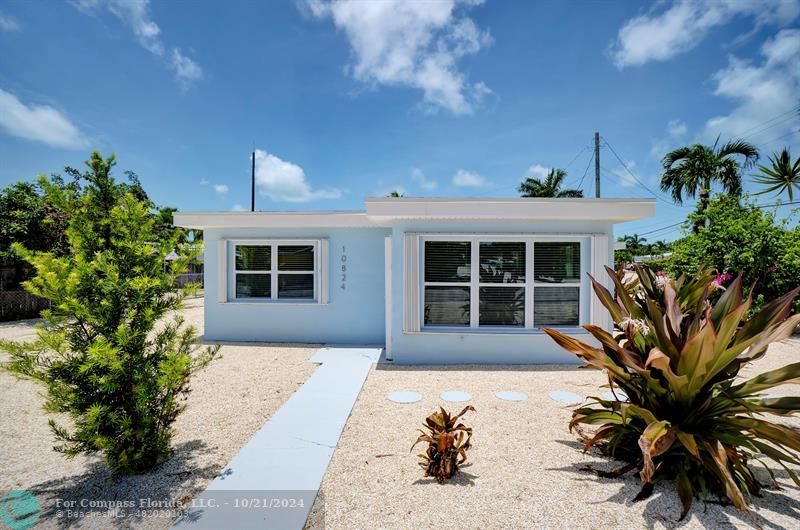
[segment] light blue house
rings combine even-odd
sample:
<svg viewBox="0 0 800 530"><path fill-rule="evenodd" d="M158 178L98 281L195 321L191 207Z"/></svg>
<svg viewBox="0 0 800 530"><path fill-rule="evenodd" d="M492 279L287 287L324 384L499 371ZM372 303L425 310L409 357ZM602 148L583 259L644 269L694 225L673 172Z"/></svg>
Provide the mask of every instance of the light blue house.
<svg viewBox="0 0 800 530"><path fill-rule="evenodd" d="M465 199L367 198L365 212L176 212L175 225L205 230L205 339L215 341L253 341L385 345L386 358L397 363L553 363L574 361L540 330L552 326L588 338L578 326L589 322L610 328L609 316L592 294L587 272L606 283L605 265L613 264L613 224L653 216L656 204L650 199Z"/></svg>

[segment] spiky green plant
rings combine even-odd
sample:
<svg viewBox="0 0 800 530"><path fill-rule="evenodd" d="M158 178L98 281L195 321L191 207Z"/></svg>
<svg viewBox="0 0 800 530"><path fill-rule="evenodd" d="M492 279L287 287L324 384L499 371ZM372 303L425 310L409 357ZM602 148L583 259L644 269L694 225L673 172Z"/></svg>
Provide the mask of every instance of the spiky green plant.
<svg viewBox="0 0 800 530"><path fill-rule="evenodd" d="M428 432L420 430L421 434L412 446L411 451L419 442L428 442L427 451L418 455L420 459L419 465L425 470L425 477L432 476L440 483L454 476L460 465L466 461L467 451L471 446L472 429L457 421L468 411L476 411L472 406L466 406L458 415L450 415L445 409L440 407L440 412L435 412L426 418L424 425Z"/></svg>
<svg viewBox="0 0 800 530"><path fill-rule="evenodd" d="M616 288L616 297L592 277L594 291L613 318L618 331L610 333L595 325L584 326L602 346L594 347L551 329L545 330L559 345L583 359L589 366L606 372L612 389L622 389L625 397L613 400L590 398L591 403L574 410L569 429L587 425L599 427L591 433L582 433L585 450L596 446L609 455L630 463L618 470L604 475L618 476L638 468L643 487L636 499L647 498L657 481L674 480L683 506L681 520L688 512L695 496L714 494L730 500L736 508L748 511L746 496L757 494L762 487L751 469L752 462L768 458L780 465L799 487L798 477L786 464L800 465L800 431L773 421L768 415L786 416L800 411L800 397L768 397L763 391L800 378L800 361L747 380L737 377L743 366L764 356L770 343L788 337L800 322L800 315L789 316L791 304L800 287L771 302L745 321L752 299L743 299L740 277L725 290L718 286L711 271L675 280L656 275L647 267L636 267L638 281L624 286L612 269L607 270Z"/></svg>

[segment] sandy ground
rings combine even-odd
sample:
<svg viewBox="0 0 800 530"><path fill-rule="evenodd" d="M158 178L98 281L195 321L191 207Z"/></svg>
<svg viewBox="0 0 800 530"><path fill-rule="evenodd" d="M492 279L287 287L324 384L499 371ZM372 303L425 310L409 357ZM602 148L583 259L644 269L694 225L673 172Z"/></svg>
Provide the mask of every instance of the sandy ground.
<svg viewBox="0 0 800 530"><path fill-rule="evenodd" d="M749 517L730 508L696 501L689 517L679 524L680 502L671 484L659 484L650 500L632 503L640 487L635 473L620 479L602 479L581 469L585 464L610 471L621 465L596 454L583 454L580 445L567 429L571 409L548 398L547 392L560 389L585 395L601 395L604 380L600 372L557 366L487 368L472 366L438 367L406 367L380 366L369 375L326 474L310 527L325 525L328 529L375 528L626 528L725 528L753 526ZM452 483L441 485L423 477L416 454L423 451L408 452L425 417L443 403L451 411L460 410L464 404L441 402L438 397L445 390L463 390L472 394L476 413L467 413L466 423L474 428L474 445L467 465ZM753 502L759 523L765 528L800 528L800 492L783 473L777 472L782 489L769 491ZM800 339L773 345L767 355L751 372L759 372L800 360ZM418 390L424 398L418 403L402 405L387 401L386 394L394 390ZM524 391L530 396L527 402L500 402L493 393L500 390ZM775 390L782 395L800 395L800 385L786 385ZM800 428L800 418L784 421Z"/></svg>
<svg viewBox="0 0 800 530"><path fill-rule="evenodd" d="M319 348L307 345L225 344L221 352L222 356L194 378L186 409L176 422L173 444L176 453L169 461L153 472L112 482L101 459L95 457L79 456L70 460L52 450L53 439L42 407L41 387L31 382L18 379L0 370L0 401L2 408L0 427L0 492L15 489L26 489L35 495L44 508L36 528L71 527L98 528L120 527L151 528L169 528L172 512L149 512L148 516L111 519L98 516L107 513L104 509L94 510L95 516L69 520L64 509L59 517L55 506L56 500L136 500L142 498L162 500L187 500L198 494L277 409L281 406L318 366L307 361ZM0 324L0 337L15 340L31 339L35 320ZM190 300L188 309L183 312L187 322L202 331L202 300Z"/></svg>

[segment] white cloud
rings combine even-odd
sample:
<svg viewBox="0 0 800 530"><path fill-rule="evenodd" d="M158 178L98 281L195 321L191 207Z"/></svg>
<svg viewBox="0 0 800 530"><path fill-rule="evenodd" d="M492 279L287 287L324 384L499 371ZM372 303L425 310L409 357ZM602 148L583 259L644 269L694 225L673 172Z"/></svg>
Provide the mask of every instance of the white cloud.
<svg viewBox="0 0 800 530"><path fill-rule="evenodd" d="M80 10L89 13L105 8L119 19L130 27L140 45L151 53L163 59L167 65L173 72L177 79L186 85L203 77L203 70L196 62L182 54L179 48L172 48L170 54L166 52L165 46L161 39L161 31L158 25L152 20L149 10L149 0L77 0L76 4Z"/></svg>
<svg viewBox="0 0 800 530"><path fill-rule="evenodd" d="M418 184L420 188L427 190L432 190L437 188L438 184L434 179L428 179L422 170L415 167L411 169L411 176L412 180Z"/></svg>
<svg viewBox="0 0 800 530"><path fill-rule="evenodd" d="M173 48L172 53L171 64L177 78L185 82L195 81L201 79L203 76L202 68L193 60L183 55L178 48Z"/></svg>
<svg viewBox="0 0 800 530"><path fill-rule="evenodd" d="M530 178L542 180L546 178L551 168L545 167L541 165L537 164L529 167L527 171L525 176Z"/></svg>
<svg viewBox="0 0 800 530"><path fill-rule="evenodd" d="M246 211L244 207L241 204L237 203L231 209L231 211L238 212Z"/></svg>
<svg viewBox="0 0 800 530"><path fill-rule="evenodd" d="M217 184L215 185L214 186L214 191L219 194L223 195L227 193L229 190L228 186L224 184Z"/></svg>
<svg viewBox="0 0 800 530"><path fill-rule="evenodd" d="M304 170L296 164L282 160L276 156L258 148L255 152L255 170L256 184L261 195L266 196L277 202L305 202L318 199L334 199L342 196L342 190L334 188L319 189L314 190L307 181Z"/></svg>
<svg viewBox="0 0 800 530"><path fill-rule="evenodd" d="M666 136L652 141L651 154L656 159L661 160L665 154L679 146L687 143L688 127L686 123L678 119L673 119L668 122L666 128Z"/></svg>
<svg viewBox="0 0 800 530"><path fill-rule="evenodd" d="M630 172L621 165L618 166L610 171L610 172L617 180L620 185L624 188L629 188L638 185L638 183L631 173L631 172L635 172L636 165L635 161L629 160L626 165Z"/></svg>
<svg viewBox="0 0 800 530"><path fill-rule="evenodd" d="M688 128L686 124L678 119L675 119L668 122L667 127L667 131L670 136L674 136L678 137L683 136L688 132Z"/></svg>
<svg viewBox="0 0 800 530"><path fill-rule="evenodd" d="M21 27L17 20L10 16L4 14L0 11L0 30L10 32L20 31Z"/></svg>
<svg viewBox="0 0 800 530"><path fill-rule="evenodd" d="M453 178L452 183L458 187L480 187L488 184L485 178L477 173L460 169L459 169Z"/></svg>
<svg viewBox="0 0 800 530"><path fill-rule="evenodd" d="M491 44L492 38L488 31L483 31L463 13L483 0L433 0L425 1L387 0L368 2L356 0L306 0L309 11L317 18L331 18L336 26L345 32L352 49L354 60L348 69L355 79L371 85L404 86L422 90L427 108L431 110L442 108L456 114L470 114L491 90L482 82L470 83L459 70L457 62L466 55L474 54Z"/></svg>
<svg viewBox="0 0 800 530"><path fill-rule="evenodd" d="M724 139L741 136L756 143L770 140L797 130L797 119L785 111L796 107L800 90L800 29L783 29L761 46L762 63L757 64L734 57L730 57L728 67L718 71L712 76L716 84L714 94L735 101L736 107L726 115L713 117L705 124L704 139L712 142L720 133ZM784 118L767 122L771 118L785 113ZM796 133L794 139L800 139L800 133Z"/></svg>
<svg viewBox="0 0 800 530"><path fill-rule="evenodd" d="M88 140L81 132L63 113L52 107L44 105L25 105L15 95L0 89L0 127L13 136L44 143L50 146L68 148L85 148L88 144Z"/></svg>
<svg viewBox="0 0 800 530"><path fill-rule="evenodd" d="M800 0L718 0L711 2L704 0L676 0L667 9L662 10L663 3L659 2L647 13L628 20L619 31L617 39L608 50L617 68L629 66L639 66L651 61L663 61L693 48L701 42L712 28L726 24L739 15L754 18L757 27L767 24L789 24L800 15Z"/></svg>

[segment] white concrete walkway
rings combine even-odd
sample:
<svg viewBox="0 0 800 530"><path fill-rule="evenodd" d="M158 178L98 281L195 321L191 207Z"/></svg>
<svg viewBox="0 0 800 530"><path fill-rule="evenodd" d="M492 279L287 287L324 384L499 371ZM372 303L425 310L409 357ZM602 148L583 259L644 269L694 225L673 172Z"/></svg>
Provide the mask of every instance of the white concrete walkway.
<svg viewBox="0 0 800 530"><path fill-rule="evenodd" d="M323 364L291 397L253 437L174 524L174 529L302 529L314 502L323 477L345 424L370 369L380 356L382 348L329 348L325 347L312 357L310 361Z"/></svg>

